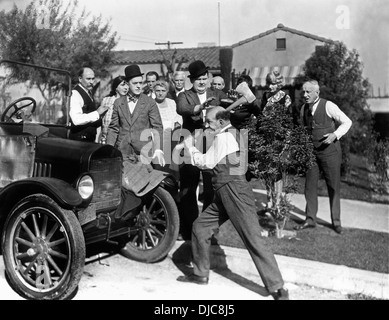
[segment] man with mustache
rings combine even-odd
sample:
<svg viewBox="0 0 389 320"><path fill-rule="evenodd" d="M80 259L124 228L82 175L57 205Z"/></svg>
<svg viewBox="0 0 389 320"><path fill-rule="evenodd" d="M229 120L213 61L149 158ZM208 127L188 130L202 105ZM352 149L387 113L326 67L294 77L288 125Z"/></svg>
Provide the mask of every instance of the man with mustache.
<svg viewBox="0 0 389 320"><path fill-rule="evenodd" d="M220 100L228 97L223 91L216 89L211 89L209 85L208 70L203 61L198 60L191 63L188 68L189 73L189 78L192 84L192 88L183 92L178 95L177 106L177 113L183 117L183 129L188 130L192 135L197 130L204 130L205 109L209 106L220 106ZM193 221L198 217L199 212L197 202L196 190L199 184L200 178L200 172L202 172L204 194L203 210L212 202L213 196L213 190L211 180L211 174L209 170L201 170L190 163L184 160L179 172L180 178L180 201L179 210L181 222L181 234L184 240L190 240ZM205 143L200 147L205 153Z"/></svg>
<svg viewBox="0 0 389 320"><path fill-rule="evenodd" d="M312 137L312 141L314 146L314 151L316 156L314 165L306 172L305 192L306 204L306 219L304 223L296 227L297 230L301 230L315 227L318 208L318 181L320 177L320 172L323 172L328 191L332 224L335 232L341 235L342 231L340 215L341 159L342 153L339 139L348 132L353 122L347 116L336 104L320 97L320 86L316 80L308 80L303 85L303 89L304 99L306 103L302 106L300 115L303 123Z"/></svg>

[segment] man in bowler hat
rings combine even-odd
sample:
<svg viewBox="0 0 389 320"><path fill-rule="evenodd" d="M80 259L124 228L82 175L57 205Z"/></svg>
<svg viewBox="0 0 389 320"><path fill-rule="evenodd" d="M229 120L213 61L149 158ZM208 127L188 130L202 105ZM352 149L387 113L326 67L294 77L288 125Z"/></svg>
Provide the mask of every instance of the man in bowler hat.
<svg viewBox="0 0 389 320"><path fill-rule="evenodd" d="M128 157L139 156L146 156L143 151L148 151L147 146L150 141L144 138L144 130L151 129L155 131L151 137L153 147L151 159L164 167L165 163L163 153L161 150L163 129L160 114L156 102L150 97L142 93L143 79L143 75L138 65L130 65L125 68L125 76L129 86L129 90L127 96L120 97L114 103L111 121L108 129L107 138L107 143L118 148L122 153L124 158Z"/></svg>
<svg viewBox="0 0 389 320"><path fill-rule="evenodd" d="M189 78L192 84L192 88L179 94L177 100L177 113L183 117L183 128L193 134L197 130L203 130L204 126L205 110L206 106L220 106L220 100L228 97L222 90L214 90L209 87L208 68L201 59L191 63L188 68L189 74ZM203 206L203 210L212 202L213 196L213 190L211 180L211 172L208 170L202 170L192 165L184 160L184 162L180 167L179 173L180 177L180 198L179 209L181 224L181 234L184 240L190 240L191 236L192 224L199 214L196 191L200 180L200 172L202 173L203 183L203 193L204 197ZM205 151L205 143L202 151Z"/></svg>

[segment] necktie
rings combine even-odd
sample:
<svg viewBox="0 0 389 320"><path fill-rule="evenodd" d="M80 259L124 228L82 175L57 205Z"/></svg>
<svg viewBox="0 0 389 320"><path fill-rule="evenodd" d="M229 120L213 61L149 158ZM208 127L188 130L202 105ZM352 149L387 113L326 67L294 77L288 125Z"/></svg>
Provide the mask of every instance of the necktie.
<svg viewBox="0 0 389 320"><path fill-rule="evenodd" d="M94 100L93 95L91 90L88 90L88 93L90 97L92 100L93 102Z"/></svg>

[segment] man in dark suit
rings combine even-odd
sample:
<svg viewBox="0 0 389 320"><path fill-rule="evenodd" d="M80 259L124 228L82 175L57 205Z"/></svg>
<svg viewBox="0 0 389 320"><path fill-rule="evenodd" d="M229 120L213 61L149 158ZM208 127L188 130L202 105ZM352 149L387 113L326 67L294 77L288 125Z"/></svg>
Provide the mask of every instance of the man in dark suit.
<svg viewBox="0 0 389 320"><path fill-rule="evenodd" d="M118 148L122 153L124 157L142 156L150 159L149 152L152 148L152 159L156 159L157 163L164 167L165 163L161 147L163 130L161 117L156 102L150 97L142 93L143 76L138 65L130 65L125 68L125 75L129 85L128 95L118 98L114 103L111 121L108 129L107 138L107 143ZM152 147L150 149L150 141Z"/></svg>
<svg viewBox="0 0 389 320"><path fill-rule="evenodd" d="M215 106L220 105L220 100L228 97L222 90L214 90L209 88L208 69L202 61L198 60L190 64L188 68L189 72L189 78L192 84L192 88L183 92L178 95L177 104L177 113L183 117L183 129L187 130L192 134L202 134L204 128L205 108L210 105ZM196 192L200 179L200 172L202 172L203 184L203 196L204 194L203 210L212 202L213 196L213 190L211 180L211 174L209 170L202 171L184 160L184 162L181 166L179 171L180 177L180 199L179 210L181 222L181 234L184 240L189 240L191 237L191 231L193 222L199 215ZM205 152L205 144L199 147Z"/></svg>

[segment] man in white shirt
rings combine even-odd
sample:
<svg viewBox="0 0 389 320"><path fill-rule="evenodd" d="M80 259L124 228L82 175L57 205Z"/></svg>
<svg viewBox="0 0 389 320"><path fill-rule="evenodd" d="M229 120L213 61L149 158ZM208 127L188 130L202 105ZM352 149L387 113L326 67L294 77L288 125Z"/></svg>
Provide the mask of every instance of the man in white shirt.
<svg viewBox="0 0 389 320"><path fill-rule="evenodd" d="M96 141L97 131L102 125L102 117L108 108L102 105L97 109L93 96L92 91L95 79L94 71L90 68L84 67L79 72L78 76L79 82L72 91L72 94L70 102L70 108L69 112L71 123L70 135L69 138L73 140L77 140L93 142Z"/></svg>
<svg viewBox="0 0 389 320"><path fill-rule="evenodd" d="M348 132L353 122L341 111L337 105L332 102L319 97L320 89L318 82L315 80L311 80L304 83L303 88L305 103L301 109L301 115L302 122L312 137L316 159L315 164L306 173L305 191L306 205L306 221L295 229L299 230L315 227L318 208L318 195L317 190L320 171L323 171L328 191L332 223L334 230L341 235L342 231L340 216L340 193L341 157L342 153L339 139Z"/></svg>
<svg viewBox="0 0 389 320"><path fill-rule="evenodd" d="M184 140L184 147L189 151L193 165L199 168L212 170L212 184L215 191L213 201L199 216L193 224L192 237L193 274L178 277L177 281L207 285L210 268L210 262L209 251L214 230L218 228L226 221L230 220L245 244L249 252L265 286L270 294L277 300L288 300L288 291L283 288L284 282L273 253L268 249L261 238L261 231L256 212L255 198L251 187L247 181L245 175L247 168L246 157L240 153L248 151L241 149L235 137L239 132L232 127L229 119L230 112L219 106L208 109L206 116L206 124L213 133L215 137L210 147L205 154L197 149L191 135Z"/></svg>

